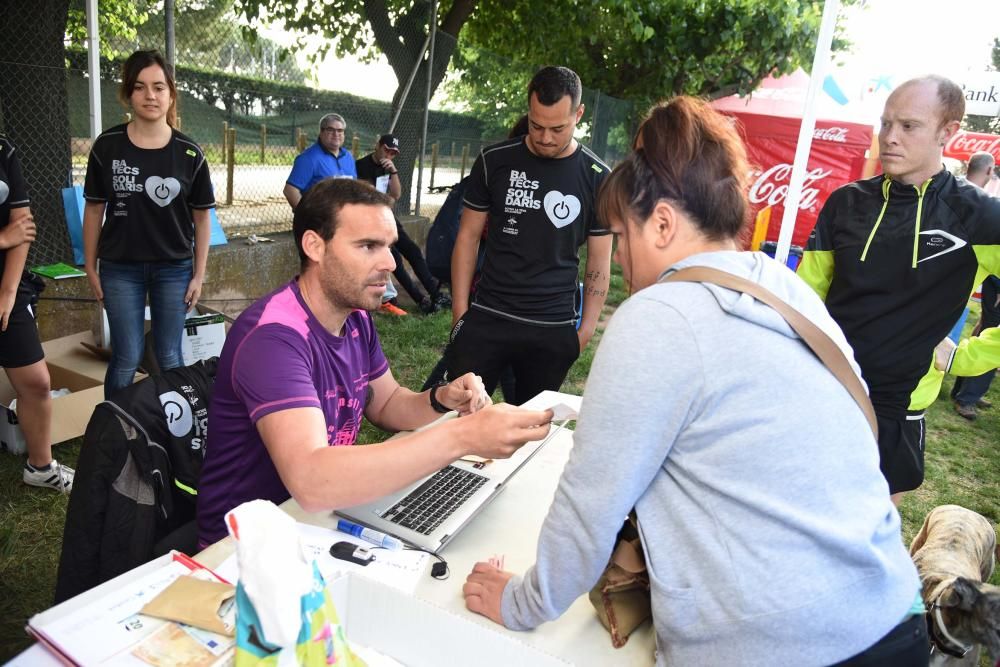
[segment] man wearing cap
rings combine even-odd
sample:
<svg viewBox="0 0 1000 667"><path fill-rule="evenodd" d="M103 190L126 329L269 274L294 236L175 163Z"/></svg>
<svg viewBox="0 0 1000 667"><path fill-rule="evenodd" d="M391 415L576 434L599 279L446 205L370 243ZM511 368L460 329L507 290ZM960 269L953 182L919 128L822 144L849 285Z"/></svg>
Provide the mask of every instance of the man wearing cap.
<svg viewBox="0 0 1000 667"><path fill-rule="evenodd" d="M424 313L432 313L440 307L446 308L451 306L450 298L441 292L439 283L433 276L419 247L408 235L397 218L396 223L398 239L391 249L396 265L393 275ZM402 190L397 169L393 162L400 151L398 138L392 134L383 134L378 140L373 152L359 159L357 163L357 179L369 182L380 192L387 194L394 204L398 199ZM403 256L408 261L427 293L425 294L407 271L402 261Z"/></svg>
<svg viewBox="0 0 1000 667"><path fill-rule="evenodd" d="M319 134L316 142L296 157L290 174L283 189L283 193L294 211L303 195L317 182L327 177L342 178L358 178L354 157L343 145L346 131L346 122L340 114L328 113L319 121Z"/></svg>

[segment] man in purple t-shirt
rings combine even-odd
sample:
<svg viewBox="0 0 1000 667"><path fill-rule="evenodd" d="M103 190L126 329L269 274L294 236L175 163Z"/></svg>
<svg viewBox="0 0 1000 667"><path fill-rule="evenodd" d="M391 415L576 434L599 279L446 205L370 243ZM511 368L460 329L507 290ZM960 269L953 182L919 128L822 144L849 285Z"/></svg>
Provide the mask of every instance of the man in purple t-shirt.
<svg viewBox="0 0 1000 667"><path fill-rule="evenodd" d="M198 506L199 541L205 546L225 536L224 514L239 504L259 497L280 503L292 496L307 511L317 512L364 503L397 490L463 456L472 454L490 458L508 458L521 444L545 437L552 413L524 410L505 405L491 406L480 378L471 373L418 394L400 386L393 377L368 310L377 308L394 264L390 251L397 234L388 198L367 184L355 180L327 179L313 186L295 209L293 229L301 261L301 275L251 306L235 321L220 358L210 411L207 450L199 485ZM358 448L344 446L354 444L363 416L385 430L404 431L423 426L450 409L464 417L382 443Z"/></svg>

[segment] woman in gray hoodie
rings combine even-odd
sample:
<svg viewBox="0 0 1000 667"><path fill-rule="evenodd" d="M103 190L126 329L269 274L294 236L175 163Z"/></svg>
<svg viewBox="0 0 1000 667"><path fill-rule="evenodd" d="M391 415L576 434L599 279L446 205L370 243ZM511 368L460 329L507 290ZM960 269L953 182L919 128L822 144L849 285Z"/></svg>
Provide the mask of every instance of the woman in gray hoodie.
<svg viewBox="0 0 1000 667"><path fill-rule="evenodd" d="M596 583L606 564L624 517L635 507L649 572L658 665L926 665L928 652L917 573L902 542L900 521L879 468L876 442L865 417L848 392L775 311L747 295L710 284L657 281L686 266L711 266L757 282L791 305L830 336L859 372L844 336L814 292L791 271L759 252L740 252L748 215L745 180L749 172L742 144L729 121L698 100L680 97L654 108L638 132L632 155L609 177L598 202L599 214L617 236L616 259L633 294L616 312L603 337L586 386L573 449L539 538L537 563L520 578L479 562L464 587L468 608L512 629L528 629L555 618Z"/></svg>

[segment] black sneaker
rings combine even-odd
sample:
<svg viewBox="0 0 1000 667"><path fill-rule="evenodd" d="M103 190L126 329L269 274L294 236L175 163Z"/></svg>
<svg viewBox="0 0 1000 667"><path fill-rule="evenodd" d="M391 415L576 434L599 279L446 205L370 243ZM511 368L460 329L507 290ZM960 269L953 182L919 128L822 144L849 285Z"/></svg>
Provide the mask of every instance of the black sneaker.
<svg viewBox="0 0 1000 667"><path fill-rule="evenodd" d="M437 307L441 309L450 309L452 305L452 301L450 297L447 293L443 292L439 292L434 299L434 302Z"/></svg>
<svg viewBox="0 0 1000 667"><path fill-rule="evenodd" d="M429 296L425 296L418 305L422 313L427 314L431 314L435 313L438 309L437 305Z"/></svg>

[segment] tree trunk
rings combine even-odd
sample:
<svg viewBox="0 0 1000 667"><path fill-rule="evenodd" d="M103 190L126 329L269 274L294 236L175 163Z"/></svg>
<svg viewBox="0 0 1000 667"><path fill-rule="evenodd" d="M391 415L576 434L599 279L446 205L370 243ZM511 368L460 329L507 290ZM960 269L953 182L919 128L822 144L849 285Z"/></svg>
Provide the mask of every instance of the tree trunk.
<svg viewBox="0 0 1000 667"><path fill-rule="evenodd" d="M33 213L38 227L38 235L29 255L29 264L72 261L72 254L62 204L61 191L70 181L71 159L64 42L69 0L36 0L32 2L0 2L0 42L4 47L4 55L0 62L0 109L4 130L16 147L26 179Z"/></svg>
<svg viewBox="0 0 1000 667"><path fill-rule="evenodd" d="M376 42L396 74L398 86L393 98L393 108L397 107L406 83L415 63L421 62L394 131L400 141L401 153L408 158L397 162L402 190L396 209L396 213L406 213L412 210L410 195L423 126L423 116L427 86L427 63L421 49L427 36L428 25L426 18L430 4L426 0L414 3L409 12L396 18L395 24L391 24L384 0L364 0L365 16L374 34ZM439 27L436 35L430 92L432 96L443 79L457 43L457 36L476 4L476 0L455 0L447 13L439 17Z"/></svg>

